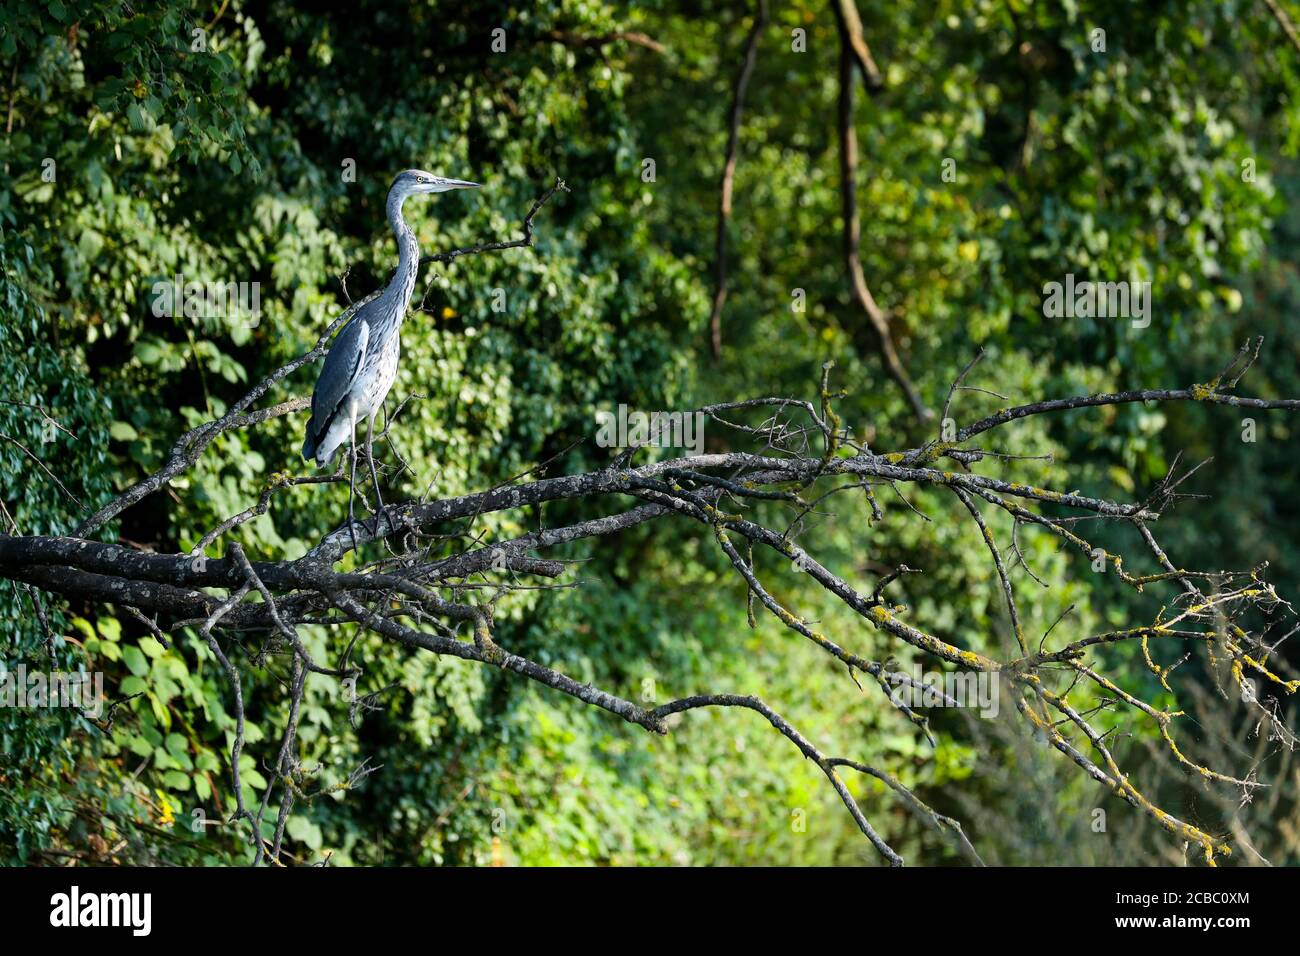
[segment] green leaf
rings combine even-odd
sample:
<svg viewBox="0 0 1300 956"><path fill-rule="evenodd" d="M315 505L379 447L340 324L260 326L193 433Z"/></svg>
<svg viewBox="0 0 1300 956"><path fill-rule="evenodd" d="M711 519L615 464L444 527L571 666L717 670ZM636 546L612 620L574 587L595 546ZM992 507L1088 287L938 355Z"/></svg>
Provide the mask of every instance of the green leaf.
<svg viewBox="0 0 1300 956"><path fill-rule="evenodd" d="M123 658L128 668L134 676L141 677L148 673L149 665L144 655L136 645L128 645L123 648Z"/></svg>
<svg viewBox="0 0 1300 956"><path fill-rule="evenodd" d="M170 729L172 719L170 713L158 696L151 692L147 692L147 698L150 704L152 712L160 727L164 730Z"/></svg>
<svg viewBox="0 0 1300 956"><path fill-rule="evenodd" d="M319 850L323 843L323 833L318 825L303 815L294 815L289 817L286 827L289 834L293 839L302 843L314 850Z"/></svg>
<svg viewBox="0 0 1300 956"><path fill-rule="evenodd" d="M140 648L151 658L157 658L167 653L166 649L156 638L151 635L147 635L140 638L139 643Z"/></svg>
<svg viewBox="0 0 1300 956"><path fill-rule="evenodd" d="M250 768L248 769L241 769L241 778L243 782L259 790L267 788L267 781L256 769Z"/></svg>

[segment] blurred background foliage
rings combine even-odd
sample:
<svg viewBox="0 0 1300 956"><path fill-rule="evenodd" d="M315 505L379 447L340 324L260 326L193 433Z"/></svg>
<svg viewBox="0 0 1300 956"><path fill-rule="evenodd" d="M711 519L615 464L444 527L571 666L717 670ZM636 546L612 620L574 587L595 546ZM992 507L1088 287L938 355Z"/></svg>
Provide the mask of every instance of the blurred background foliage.
<svg viewBox="0 0 1300 956"><path fill-rule="evenodd" d="M707 353L717 198L734 79L753 9L695 2L353 3L6 0L0 18L4 132L0 208L0 502L20 533L68 533L85 513L158 466L181 431L221 413L251 383L309 347L345 302L384 281L395 254L381 211L393 173L414 165L486 185L407 208L425 253L513 235L530 202L559 175L572 185L539 215L536 249L470 257L423 272L390 407L409 397L393 436L410 467L388 497L465 493L546 463L552 473L606 463L591 437L600 408L678 409L763 394L812 396L821 362L833 357L842 418L882 451L925 437L880 366L869 325L851 301L842 262L836 117L838 40L831 6L773 1L743 116L722 360ZM1094 391L1206 381L1248 335L1266 335L1265 358L1245 382L1250 394L1300 396L1300 338L1294 335L1299 59L1262 2L937 1L863 6L864 27L886 87L857 101L864 271L931 406L980 345L988 354L971 381L1020 401ZM508 676L362 639L356 652L379 707L350 726L346 700L324 682L309 694L300 737L304 760L329 787L367 758L382 768L356 788L301 805L288 830L296 860L364 864L877 863L821 775L751 712L695 712L663 740ZM1163 832L1031 741L1016 722L933 712L939 747L771 618L746 626L743 585L696 528L664 523L572 549L579 589L514 594L499 611L501 644L642 702L711 690L760 694L824 749L892 768L937 809L962 817L985 859L1003 863L1142 863L1183 858ZM103 671L111 699L136 694L106 733L71 712L0 711L0 853L7 862L227 863L249 859L231 826L229 688L207 649L188 633L167 650L120 610L46 600L58 668ZM1300 593L1292 420L1261 415L1253 444L1232 409L1196 406L1085 411L1015 426L999 450L1054 459L1001 465L1011 478L1114 496L1142 495L1178 454L1213 459L1193 489L1211 496L1161 522L1165 545L1181 565L1238 568L1267 560L1283 593ZM964 647L1005 653L1005 618L980 536L951 500L922 491L878 521L846 498L802 540L830 566L866 582L899 563L926 569L897 586L916 621ZM1189 717L1178 738L1189 755L1236 774L1267 754L1261 776L1279 785L1248 806L1181 773L1132 713L1111 714L1119 752L1154 799L1213 833L1246 833L1274 863L1298 857L1297 771L1192 661L1180 668ZM125 513L104 535L161 552L189 548L220 519L251 505L276 472L302 473L299 416L222 436L186 477ZM1027 632L1040 635L1072 604L1069 631L1077 636L1157 609L1032 532L1021 543L1045 590L1018 569ZM233 534L255 558L297 557L344 513L344 488L309 484L277 494L272 509ZM1152 282L1152 323L1042 317L1042 286L1065 277ZM193 281L261 283L261 319L154 317L149 290L178 273ZM916 663L789 569L770 562L762 570L778 596L859 654ZM275 660L245 673L250 725L243 780L257 798L283 709ZM960 858L878 786L850 782L877 828L913 862L948 863ZM5 666L50 667L33 597L7 589L0 629ZM1104 658L1127 685L1151 697L1160 687L1126 652ZM954 409L959 422L996 408L997 398L963 392ZM550 510L481 523L495 534L565 514ZM343 634L309 633L314 653L332 659ZM312 368L296 375L278 398L309 392ZM1133 548L1122 532L1096 531L1096 544ZM621 30L648 34L663 51L614 37Z"/></svg>

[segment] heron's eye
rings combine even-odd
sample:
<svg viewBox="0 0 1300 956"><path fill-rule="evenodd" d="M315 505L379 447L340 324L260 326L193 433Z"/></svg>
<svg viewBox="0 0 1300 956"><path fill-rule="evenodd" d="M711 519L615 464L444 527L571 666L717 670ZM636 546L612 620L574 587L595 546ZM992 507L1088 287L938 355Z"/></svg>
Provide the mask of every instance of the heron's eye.
<svg viewBox="0 0 1300 956"><path fill-rule="evenodd" d="M418 176L417 179L419 183L423 183L427 182L427 181L426 177L422 176Z"/></svg>

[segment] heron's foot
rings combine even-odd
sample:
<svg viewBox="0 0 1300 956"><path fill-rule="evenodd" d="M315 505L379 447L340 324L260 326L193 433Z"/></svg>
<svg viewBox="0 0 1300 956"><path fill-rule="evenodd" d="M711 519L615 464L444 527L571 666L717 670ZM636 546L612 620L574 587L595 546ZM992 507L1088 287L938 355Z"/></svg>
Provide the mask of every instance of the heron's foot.
<svg viewBox="0 0 1300 956"><path fill-rule="evenodd" d="M359 521L356 517L354 511L350 505L347 517L347 525L352 543L352 549L359 552L359 547L357 533L357 528L359 524L363 531L366 531L366 525L364 521Z"/></svg>
<svg viewBox="0 0 1300 956"><path fill-rule="evenodd" d="M387 521L388 519L388 507L381 502L373 514L374 518L374 523L373 530L367 529L373 537L378 537L381 519Z"/></svg>

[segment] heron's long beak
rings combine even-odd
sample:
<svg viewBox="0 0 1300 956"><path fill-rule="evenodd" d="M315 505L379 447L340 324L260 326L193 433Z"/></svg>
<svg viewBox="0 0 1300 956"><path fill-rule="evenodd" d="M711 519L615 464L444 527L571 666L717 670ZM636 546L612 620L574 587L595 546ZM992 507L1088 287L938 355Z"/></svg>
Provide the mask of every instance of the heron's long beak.
<svg viewBox="0 0 1300 956"><path fill-rule="evenodd" d="M443 183L452 188L480 188L480 184L474 182L452 179L444 179Z"/></svg>

